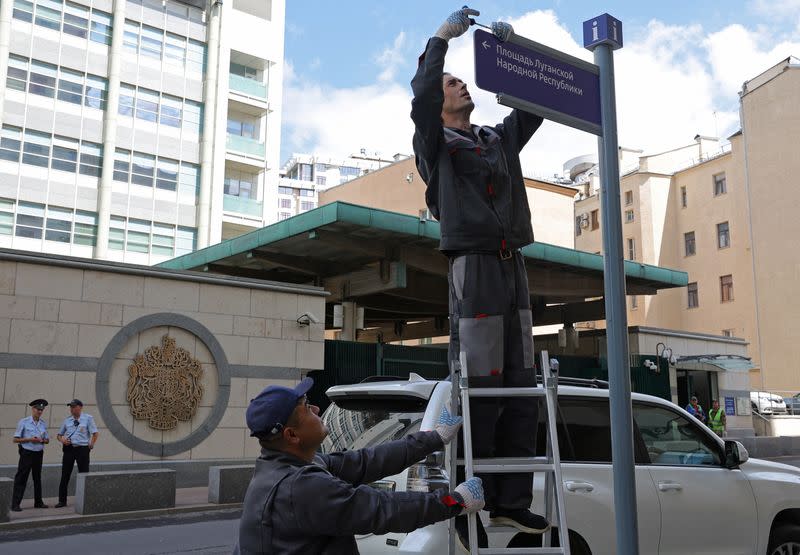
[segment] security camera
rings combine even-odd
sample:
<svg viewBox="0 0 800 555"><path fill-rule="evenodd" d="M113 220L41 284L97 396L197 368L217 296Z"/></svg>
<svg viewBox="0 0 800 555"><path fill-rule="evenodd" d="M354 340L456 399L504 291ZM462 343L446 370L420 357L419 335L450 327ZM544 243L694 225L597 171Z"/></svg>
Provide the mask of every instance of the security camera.
<svg viewBox="0 0 800 555"><path fill-rule="evenodd" d="M308 312L303 314L297 318L297 324L306 326L312 324L316 324L320 322L320 321L312 312Z"/></svg>

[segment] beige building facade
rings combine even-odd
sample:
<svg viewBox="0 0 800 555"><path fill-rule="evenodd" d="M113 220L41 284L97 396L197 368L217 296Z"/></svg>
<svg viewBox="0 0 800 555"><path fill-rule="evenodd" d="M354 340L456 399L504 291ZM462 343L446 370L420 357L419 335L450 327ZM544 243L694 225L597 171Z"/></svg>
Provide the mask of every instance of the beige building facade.
<svg viewBox="0 0 800 555"><path fill-rule="evenodd" d="M331 188L318 194L320 206L337 201L341 201L430 219L425 200L425 183L419 175L413 157L399 161L343 184ZM533 229L536 241L570 248L574 247L571 225L574 199L577 192L574 188L533 179L525 178L526 191L531 208Z"/></svg>
<svg viewBox="0 0 800 555"><path fill-rule="evenodd" d="M59 463L62 455L54 439L59 426L68 413L67 402L76 397L85 403L84 410L95 418L101 435L92 455L93 464L106 462L163 461L197 462L210 460L251 459L259 454L259 444L250 437L243 415L250 400L269 384L295 385L307 371L323 368L323 324L300 325L298 315L324 312L324 291L319 288L121 264L0 250L0 445L0 476L13 475L18 456L11 441L18 420L30 414L29 401L44 397L50 404L44 415L52 441L45 450L44 463Z"/></svg>
<svg viewBox="0 0 800 555"><path fill-rule="evenodd" d="M664 153L639 157L637 165L622 174L621 189L624 258L688 272L690 286L649 297L628 296L628 324L641 325L745 339L754 368L750 371L751 387L790 396L800 390L800 348L792 334L794 315L800 312L800 301L794 293L800 258L791 241L798 234L800 201L792 188L800 169L795 151L800 127L800 63L791 57L744 84L741 93L741 130L730 137L729 144L721 145L715 139L699 136L690 144ZM600 206L596 178L587 175L581 197L575 204L575 249L597 253L601 251ZM603 323L584 323L584 327L601 327Z"/></svg>

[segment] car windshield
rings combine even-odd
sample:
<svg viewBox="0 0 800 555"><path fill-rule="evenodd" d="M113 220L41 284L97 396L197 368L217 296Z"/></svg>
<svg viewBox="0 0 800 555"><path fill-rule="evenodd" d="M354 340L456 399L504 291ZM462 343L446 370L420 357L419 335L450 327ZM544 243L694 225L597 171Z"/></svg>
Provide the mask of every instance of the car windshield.
<svg viewBox="0 0 800 555"><path fill-rule="evenodd" d="M426 402L416 399L410 401L388 399L380 402L351 400L334 402L326 410L322 418L329 431L329 435L323 442L321 449L323 453L359 449L377 445L398 439L419 430L424 413Z"/></svg>

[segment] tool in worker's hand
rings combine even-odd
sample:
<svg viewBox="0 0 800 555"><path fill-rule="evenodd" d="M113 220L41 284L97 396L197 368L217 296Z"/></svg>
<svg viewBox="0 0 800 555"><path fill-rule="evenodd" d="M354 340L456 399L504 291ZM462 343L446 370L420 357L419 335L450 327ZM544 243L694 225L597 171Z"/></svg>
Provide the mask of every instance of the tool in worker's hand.
<svg viewBox="0 0 800 555"><path fill-rule="evenodd" d="M491 27L478 22L473 18L469 18L470 26L475 25L490 30L500 41L505 42L513 32L513 28L510 24L503 22L492 22ZM466 5L461 9L470 9Z"/></svg>

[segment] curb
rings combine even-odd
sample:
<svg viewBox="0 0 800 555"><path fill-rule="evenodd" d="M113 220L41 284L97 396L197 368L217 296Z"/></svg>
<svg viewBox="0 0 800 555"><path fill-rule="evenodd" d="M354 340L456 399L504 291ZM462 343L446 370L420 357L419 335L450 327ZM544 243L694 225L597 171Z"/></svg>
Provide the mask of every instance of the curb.
<svg viewBox="0 0 800 555"><path fill-rule="evenodd" d="M135 511L87 515L63 516L12 522L0 523L0 533L5 532L55 527L73 524L82 524L112 521L118 522L160 516L166 516L179 514L227 512L234 512L242 509L242 503L229 503L227 504L210 504Z"/></svg>

